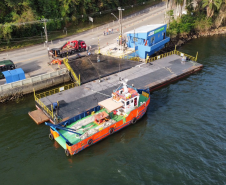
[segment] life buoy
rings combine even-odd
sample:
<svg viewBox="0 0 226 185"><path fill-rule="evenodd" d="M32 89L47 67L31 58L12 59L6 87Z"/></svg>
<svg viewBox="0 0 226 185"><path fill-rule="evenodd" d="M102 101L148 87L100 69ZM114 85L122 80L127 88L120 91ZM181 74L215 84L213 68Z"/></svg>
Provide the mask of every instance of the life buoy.
<svg viewBox="0 0 226 185"><path fill-rule="evenodd" d="M70 154L67 148L65 151L65 155L68 157Z"/></svg>
<svg viewBox="0 0 226 185"><path fill-rule="evenodd" d="M89 139L87 143L89 146L93 144L93 140L91 139Z"/></svg>
<svg viewBox="0 0 226 185"><path fill-rule="evenodd" d="M133 118L131 121L132 124L135 124L137 120L136 118Z"/></svg>
<svg viewBox="0 0 226 185"><path fill-rule="evenodd" d="M109 134L112 134L114 132L114 128L110 128L109 130Z"/></svg>
<svg viewBox="0 0 226 185"><path fill-rule="evenodd" d="M53 136L51 132L49 135L49 139L52 140L55 138Z"/></svg>

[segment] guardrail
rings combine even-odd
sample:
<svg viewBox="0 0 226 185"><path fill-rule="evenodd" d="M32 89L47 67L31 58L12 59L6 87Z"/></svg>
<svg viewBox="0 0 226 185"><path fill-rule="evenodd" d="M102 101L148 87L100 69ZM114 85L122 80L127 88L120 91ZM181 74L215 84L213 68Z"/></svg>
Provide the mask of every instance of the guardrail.
<svg viewBox="0 0 226 185"><path fill-rule="evenodd" d="M146 63L148 63L162 58L175 54L179 56L183 56L182 57L184 56L191 60L192 61L196 62L197 60L198 52L196 56L197 57L194 57L192 56L179 51L177 51L176 49L170 52L165 53L154 57L149 58L149 56L147 56L146 61Z"/></svg>
<svg viewBox="0 0 226 185"><path fill-rule="evenodd" d="M50 95L55 94L62 91L70 89L76 86L74 85L76 84L72 83L70 84L69 84L53 89L37 94L36 94L34 89L34 98L37 103L45 110L47 114L53 118L54 118L53 109L52 105L51 107L51 111L40 99L42 98Z"/></svg>
<svg viewBox="0 0 226 185"><path fill-rule="evenodd" d="M68 59L64 58L63 60L65 65L74 78L76 82L78 85L79 87L81 83L80 82L80 76L79 74L79 79L71 67L68 62Z"/></svg>
<svg viewBox="0 0 226 185"><path fill-rule="evenodd" d="M16 87L23 87L25 85L31 85L35 83L55 77L65 74L67 71L67 69L65 68L54 72L49 73L36 76L22 80L14 82L7 84L1 85L0 88L0 92L1 92L12 89Z"/></svg>

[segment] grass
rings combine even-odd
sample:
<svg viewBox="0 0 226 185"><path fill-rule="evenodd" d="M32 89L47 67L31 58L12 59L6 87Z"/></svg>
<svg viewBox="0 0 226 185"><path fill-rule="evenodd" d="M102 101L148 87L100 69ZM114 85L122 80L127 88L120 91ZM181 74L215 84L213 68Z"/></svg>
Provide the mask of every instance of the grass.
<svg viewBox="0 0 226 185"><path fill-rule="evenodd" d="M61 30L49 32L48 39L49 41L54 40L60 39L86 31L99 26L112 22L114 20L113 16L109 13L104 15L94 17L94 21L93 26L91 23L85 22L81 22L78 24L74 25L70 25L67 30L67 35L62 32L64 31ZM45 41L45 36L41 38L36 36L31 39L12 41L8 44L2 43L0 43L0 52L8 51L31 46L38 44L44 43ZM150 1L143 5L138 5L130 8L126 8L123 12L123 17L128 16L135 13L152 6L162 2L162 0L153 0L155 1ZM112 13L115 13L117 16L118 11L116 11Z"/></svg>

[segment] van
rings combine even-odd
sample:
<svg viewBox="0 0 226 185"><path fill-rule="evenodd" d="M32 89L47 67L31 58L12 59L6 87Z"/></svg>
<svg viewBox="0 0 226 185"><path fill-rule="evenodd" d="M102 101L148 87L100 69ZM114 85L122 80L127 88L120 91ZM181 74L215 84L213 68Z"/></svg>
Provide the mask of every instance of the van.
<svg viewBox="0 0 226 185"><path fill-rule="evenodd" d="M5 61L0 61L0 79L4 78L4 76L2 72L4 71L11 70L15 69L16 67L16 65L10 60L3 60Z"/></svg>

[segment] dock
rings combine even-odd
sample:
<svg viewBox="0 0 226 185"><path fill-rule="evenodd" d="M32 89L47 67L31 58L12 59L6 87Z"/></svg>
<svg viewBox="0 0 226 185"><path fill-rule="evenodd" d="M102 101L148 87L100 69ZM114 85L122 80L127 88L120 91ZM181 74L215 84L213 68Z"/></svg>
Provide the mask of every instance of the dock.
<svg viewBox="0 0 226 185"><path fill-rule="evenodd" d="M54 119L55 114L61 120L66 120L67 118L71 118L77 115L85 112L98 105L98 101L99 102L111 96L111 92L119 86L120 79L128 79L128 85L131 85L139 89L150 89L151 92L155 90L187 76L198 71L202 69L203 65L191 60L182 61L183 55L174 52L175 54L171 53L171 55L164 57L157 57L157 60L147 63L136 62L128 69L110 75L99 78L99 80L95 80L85 83L80 86L76 87L48 96L40 98L36 102L36 106L46 114L52 121L56 123ZM53 110L52 104L58 102L59 106L58 110Z"/></svg>

